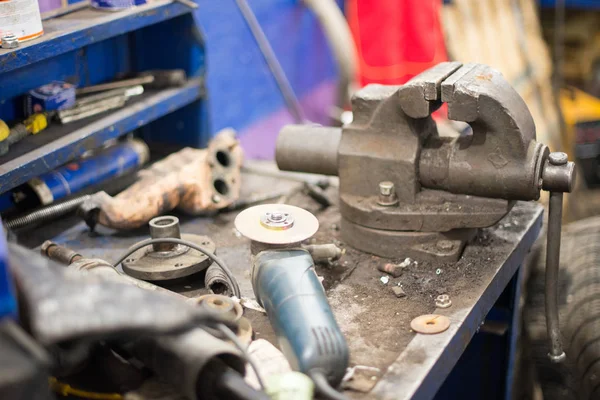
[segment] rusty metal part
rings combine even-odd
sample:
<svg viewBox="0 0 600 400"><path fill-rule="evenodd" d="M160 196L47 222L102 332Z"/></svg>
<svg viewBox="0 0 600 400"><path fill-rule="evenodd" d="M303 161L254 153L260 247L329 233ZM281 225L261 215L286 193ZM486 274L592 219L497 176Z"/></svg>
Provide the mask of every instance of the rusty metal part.
<svg viewBox="0 0 600 400"><path fill-rule="evenodd" d="M243 157L243 152L233 130L223 130L210 141L207 149L186 148L155 163L150 167L139 172L137 182L113 198L102 191L94 195L80 207L80 214L91 228L98 224L116 229L127 230L140 227L155 217L176 208L190 214L195 215L208 211L222 209L234 203L239 197L241 178L240 170Z"/></svg>
<svg viewBox="0 0 600 400"><path fill-rule="evenodd" d="M162 291L141 290L137 287L119 282L107 275L80 272L63 268L54 262L18 245L8 243L11 258L10 269L20 295L21 318L37 341L43 345L50 345L84 338L98 340L125 336L138 337L141 332L166 333L178 331L199 323L218 320L218 317L187 304L180 298ZM140 312L140 310L152 310L152 312Z"/></svg>
<svg viewBox="0 0 600 400"><path fill-rule="evenodd" d="M50 259L58 262L65 265L68 265L83 258L82 255L70 249L47 240L42 245L40 249L42 254Z"/></svg>
<svg viewBox="0 0 600 400"><path fill-rule="evenodd" d="M411 256L455 262L460 256L463 247L476 228L488 227L496 223L508 213L516 200L531 200L539 198L540 189L566 191L571 189L574 178L573 162L558 166L549 163L548 147L535 141L535 126L529 110L517 93L496 70L483 65L446 62L427 70L402 86L369 85L357 92L353 99L354 121L341 129L298 126L284 126L277 141L276 160L281 170L338 175L340 180L340 211L342 215L342 238L353 247L382 256L393 257ZM448 106L450 119L466 122L472 127L472 134L453 137L440 136L431 115L444 101ZM454 235L455 249L439 249L436 245L446 235Z"/></svg>
<svg viewBox="0 0 600 400"><path fill-rule="evenodd" d="M133 253L122 262L123 271L127 274L138 279L149 281L156 281L169 280L188 276L208 268L212 262L210 258L199 251L183 245L169 243L167 247L162 244L155 244L151 247L143 247ZM209 237L192 234L179 234L178 218L170 217L158 217L152 220L155 224L151 229L152 238L180 238L201 246L213 254L216 248L215 244ZM161 221L166 221L168 225L160 226ZM172 234L178 236L164 236ZM163 235L155 237L155 235Z"/></svg>
<svg viewBox="0 0 600 400"><path fill-rule="evenodd" d="M89 272L93 274L101 275L105 278L119 282L133 285L146 290L161 291L167 293L172 296L183 298L183 296L177 293L127 275L120 272L111 264L105 260L94 258L86 258L72 250L66 247L50 241L45 241L41 247L41 253L48 258L61 264L67 266L72 270Z"/></svg>
<svg viewBox="0 0 600 400"><path fill-rule="evenodd" d="M425 334L435 334L440 333L445 331L449 328L450 324L450 320L445 316L434 314L425 314L427 315L422 315L412 320L410 325L412 330L418 333Z"/></svg>
<svg viewBox="0 0 600 400"><path fill-rule="evenodd" d="M240 303L226 296L215 294L208 294L189 300L190 303L196 304L205 309L225 316L233 321L237 321L243 316L243 309Z"/></svg>
<svg viewBox="0 0 600 400"><path fill-rule="evenodd" d="M154 239L161 238L181 238L179 223L179 218L172 216L160 216L149 221L150 236ZM172 243L161 243L152 245L155 252L172 251L182 246Z"/></svg>
<svg viewBox="0 0 600 400"><path fill-rule="evenodd" d="M445 294L444 294L437 296L435 300L435 304L437 308L449 308L452 304L452 302L449 295Z"/></svg>
<svg viewBox="0 0 600 400"><path fill-rule="evenodd" d="M233 286L231 282L227 276L219 266L213 263L208 267L206 271L204 280L205 286L210 292L214 294L221 295L229 297L233 295Z"/></svg>
<svg viewBox="0 0 600 400"><path fill-rule="evenodd" d="M400 277L404 271L404 267L402 267L398 264L387 263L382 265L381 264L377 266L377 269L382 272L386 273L396 278Z"/></svg>
<svg viewBox="0 0 600 400"><path fill-rule="evenodd" d="M316 244L302 245L302 248L308 251L311 255L315 263L319 263L335 261L341 258L345 251L332 243L327 244Z"/></svg>
<svg viewBox="0 0 600 400"><path fill-rule="evenodd" d="M253 243L269 244L268 248L273 248L273 245L287 245L300 243L314 235L318 229L319 223L315 216L303 209L298 207L282 204L265 204L252 207L243 211L236 217L235 222L236 229L243 235L251 239ZM278 221L271 221L275 215Z"/></svg>

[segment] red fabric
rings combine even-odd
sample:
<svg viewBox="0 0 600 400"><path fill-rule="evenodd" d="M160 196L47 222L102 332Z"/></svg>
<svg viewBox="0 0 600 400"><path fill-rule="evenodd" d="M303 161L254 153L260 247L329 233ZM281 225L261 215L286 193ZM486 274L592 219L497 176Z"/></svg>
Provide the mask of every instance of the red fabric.
<svg viewBox="0 0 600 400"><path fill-rule="evenodd" d="M422 71L447 59L440 19L441 0L346 0L346 14L358 49L359 61L359 81L363 86L369 83L402 84Z"/></svg>

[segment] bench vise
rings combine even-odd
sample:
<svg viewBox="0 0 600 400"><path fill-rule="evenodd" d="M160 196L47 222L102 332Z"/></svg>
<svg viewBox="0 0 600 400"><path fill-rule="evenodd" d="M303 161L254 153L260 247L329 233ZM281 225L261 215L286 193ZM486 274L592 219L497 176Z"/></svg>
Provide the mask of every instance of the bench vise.
<svg viewBox="0 0 600 400"><path fill-rule="evenodd" d="M508 213L516 200L537 200L542 189L554 193L554 214L562 211L562 193L572 191L575 175L574 163L568 161L564 153L550 153L547 146L536 141L535 124L525 103L499 72L485 65L444 62L420 74L402 86L369 85L357 92L352 100L354 121L342 128L301 125L290 125L283 128L277 140L276 159L279 169L340 176L339 205L342 218L341 235L348 244L360 250L385 257L409 257L450 262L458 260L466 243L476 234L477 229L494 225ZM446 102L450 119L469 123L473 133L452 137L441 137L430 114ZM560 213L557 224L560 236Z"/></svg>

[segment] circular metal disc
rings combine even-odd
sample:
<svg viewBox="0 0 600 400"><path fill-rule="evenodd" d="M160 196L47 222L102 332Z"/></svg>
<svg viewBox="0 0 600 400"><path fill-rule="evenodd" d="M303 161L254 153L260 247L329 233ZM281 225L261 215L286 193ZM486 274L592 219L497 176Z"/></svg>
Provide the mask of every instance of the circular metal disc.
<svg viewBox="0 0 600 400"><path fill-rule="evenodd" d="M424 334L435 334L443 332L449 328L450 324L450 320L446 316L433 314L428 314L417 317L411 321L411 329L416 332Z"/></svg>
<svg viewBox="0 0 600 400"><path fill-rule="evenodd" d="M129 256L122 264L123 270L126 274L141 280L154 281L159 281L180 278L194 274L207 268L213 262L207 256L200 252L190 248L184 251L179 248L169 253L173 256L167 257L161 252L156 253L151 245L138 250ZM193 242L205 248L210 252L214 253L216 249L214 242L208 237L194 234L182 234L182 239Z"/></svg>
<svg viewBox="0 0 600 400"><path fill-rule="evenodd" d="M289 205L281 204L265 204L254 206L243 211L235 218L235 227L242 235L254 241L269 244L287 244L300 242L309 238L317 232L319 225L317 218L309 212L301 208ZM261 219L268 213L274 212L286 213L293 217L294 222L292 226L286 229L271 229L261 224Z"/></svg>

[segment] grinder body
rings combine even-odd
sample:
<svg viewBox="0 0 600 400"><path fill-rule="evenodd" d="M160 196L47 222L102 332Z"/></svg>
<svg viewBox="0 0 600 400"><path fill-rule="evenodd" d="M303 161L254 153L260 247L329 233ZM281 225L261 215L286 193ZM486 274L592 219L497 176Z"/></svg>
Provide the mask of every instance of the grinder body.
<svg viewBox="0 0 600 400"><path fill-rule="evenodd" d="M265 309L271 324L277 334L280 346L293 368L310 376L315 373L322 373L332 385L338 385L343 377L349 362L349 352L347 344L328 303L325 292L316 274L312 258L307 251L300 249L270 249L259 253L254 258L252 277L252 283L257 300Z"/></svg>

